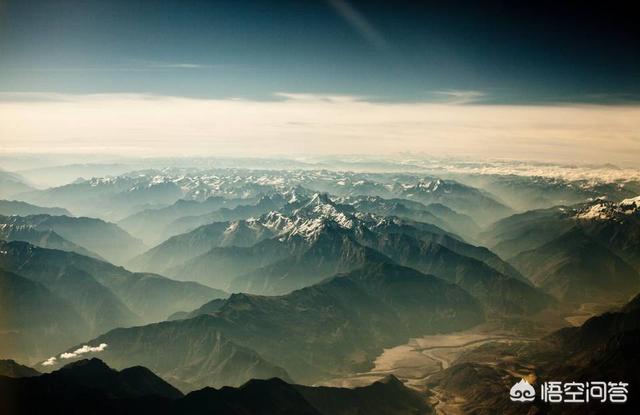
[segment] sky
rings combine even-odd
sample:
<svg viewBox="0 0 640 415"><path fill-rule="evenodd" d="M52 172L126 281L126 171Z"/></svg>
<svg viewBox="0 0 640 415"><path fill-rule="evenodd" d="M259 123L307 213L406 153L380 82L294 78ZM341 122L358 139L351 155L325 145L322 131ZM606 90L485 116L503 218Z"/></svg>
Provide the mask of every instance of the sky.
<svg viewBox="0 0 640 415"><path fill-rule="evenodd" d="M278 1L192 1L0 0L0 145L2 152L93 152L151 154L302 154L420 152L448 155L468 155L630 164L640 159L640 36L638 7L632 1L586 2L438 2L318 0Z"/></svg>

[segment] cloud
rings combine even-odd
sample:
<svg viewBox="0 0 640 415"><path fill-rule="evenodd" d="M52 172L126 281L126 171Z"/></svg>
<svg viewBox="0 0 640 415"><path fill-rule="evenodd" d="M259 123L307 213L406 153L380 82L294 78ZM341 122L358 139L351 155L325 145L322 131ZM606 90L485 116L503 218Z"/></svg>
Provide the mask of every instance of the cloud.
<svg viewBox="0 0 640 415"><path fill-rule="evenodd" d="M0 64L0 69L12 71L29 72L146 72L170 70L179 70L183 69L188 70L204 69L227 70L236 70L242 68L242 65L226 64L203 64L188 62L161 62L137 60L133 60L121 63L88 66L67 65L59 66L52 66L48 65L23 67L10 64Z"/></svg>
<svg viewBox="0 0 640 415"><path fill-rule="evenodd" d="M473 92L440 91L458 102L386 102L372 101L360 96L292 93L282 92L272 101L240 99L204 99L138 94L104 94L82 95L58 94L0 94L0 153L94 153L145 156L241 155L246 156L363 154L388 155L404 152L425 153L435 156L460 156L482 158L509 158L574 163L612 163L637 166L640 161L640 105L488 105L477 103L458 104L479 95Z"/></svg>
<svg viewBox="0 0 640 415"><path fill-rule="evenodd" d="M437 96L445 98L446 102L452 104L467 104L471 103L476 102L485 97L486 97L486 93L480 91L472 90L443 90L441 91L433 91L432 93Z"/></svg>
<svg viewBox="0 0 640 415"><path fill-rule="evenodd" d="M56 357L50 357L42 363L42 366L51 366L55 364L57 360Z"/></svg>
<svg viewBox="0 0 640 415"><path fill-rule="evenodd" d="M59 358L65 359L69 359L79 357L80 355L92 352L100 352L104 351L107 346L107 343L101 343L99 346L93 347L86 345L79 348L72 352L62 353Z"/></svg>

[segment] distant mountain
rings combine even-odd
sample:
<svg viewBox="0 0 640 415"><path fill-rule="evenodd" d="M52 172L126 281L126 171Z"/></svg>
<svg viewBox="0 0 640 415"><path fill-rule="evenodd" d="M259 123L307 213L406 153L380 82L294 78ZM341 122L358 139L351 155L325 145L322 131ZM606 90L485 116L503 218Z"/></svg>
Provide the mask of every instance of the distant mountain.
<svg viewBox="0 0 640 415"><path fill-rule="evenodd" d="M164 272L183 280L194 279L209 285L230 291L263 294L281 294L313 284L333 274L358 268L366 262L389 262L390 253L381 251L378 242L384 235L403 234L424 241L445 245L459 255L449 255L447 267L456 268L458 262L473 258L488 270L491 264L491 273L497 276L501 272L518 280L520 284L528 282L519 272L488 249L467 244L458 237L430 224L392 217L382 217L372 214L358 212L353 205L336 203L328 195L317 193L312 198L289 204L280 212L271 212L252 221L238 222L260 230L261 234L270 237L251 246L234 246L216 247L181 263L184 258L205 248L208 244L220 245L219 240L235 233L228 223L212 224L187 234L172 238L157 248L158 252L151 256L153 250L146 254L149 266L155 262L176 264ZM532 292L530 287L523 288Z"/></svg>
<svg viewBox="0 0 640 415"><path fill-rule="evenodd" d="M312 387L290 384L276 378L265 380L251 380L237 388L225 387L220 389L206 388L190 393L185 396L144 367L134 367L118 371L111 369L98 359L90 359L70 364L52 373L24 379L14 379L0 376L0 410L3 414L12 415L34 413L97 414L125 414L152 413L162 415L192 414L257 415L407 415L425 415L433 413L433 409L419 393L406 387L396 378L391 376L370 385L353 389L322 387Z"/></svg>
<svg viewBox="0 0 640 415"><path fill-rule="evenodd" d="M367 367L370 361L385 348L401 343L411 337L430 333L454 331L473 326L483 320L483 311L478 301L459 287L432 276L428 276L412 269L390 264L370 264L358 270L336 276L320 283L282 296L273 297L242 294L234 294L222 304L218 301L211 307L203 306L200 311L206 314L190 319L161 323L147 328L161 332L170 326L172 332L181 333L182 328L198 324L203 332L199 337L219 330L236 344L251 348L268 361L283 368L297 381L312 382ZM110 363L109 356L113 356L120 365L131 364L129 351L110 346L105 358ZM108 334L94 342L114 342ZM122 329L122 333L133 332L140 329Z"/></svg>
<svg viewBox="0 0 640 415"><path fill-rule="evenodd" d="M50 207L43 207L30 204L25 202L13 200L0 200L0 215L7 216L17 215L20 216L24 216L44 214L55 216L62 216L60 215L72 216L68 210L62 208Z"/></svg>
<svg viewBox="0 0 640 415"><path fill-rule="evenodd" d="M523 213L513 215L498 221L485 230L481 236L485 245L502 257L508 259L524 251L533 249L558 237L573 227L573 223L568 218L569 207L558 206L552 208L528 211Z"/></svg>
<svg viewBox="0 0 640 415"><path fill-rule="evenodd" d="M433 241L429 242L415 239L409 236L400 234L388 234L378 236L371 242L374 249L385 254L400 264L414 268L422 272L433 275L458 285L480 300L489 310L502 314L527 314L534 313L546 307L551 303L550 298L522 280L505 276L481 261L461 255Z"/></svg>
<svg viewBox="0 0 640 415"><path fill-rule="evenodd" d="M291 255L290 247L286 243L273 239L267 239L248 247L238 247L234 246L214 248L209 251L184 262L165 271L168 276L181 280L193 280L215 288L230 291L230 285L236 277L250 273L260 268L268 266Z"/></svg>
<svg viewBox="0 0 640 415"><path fill-rule="evenodd" d="M23 242L8 242L0 241L0 251L4 252L0 257L0 267L13 272L18 272L30 280L40 283L57 296L73 307L72 308L86 323L87 327L82 334L99 333L114 327L139 323L140 319L111 290L100 283L89 273L85 270L76 266L72 260L75 255L79 258L100 263L99 261L73 253L36 247ZM55 321L64 322L62 318Z"/></svg>
<svg viewBox="0 0 640 415"><path fill-rule="evenodd" d="M605 246L586 235L582 228L576 227L557 238L535 249L523 252L512 259L512 263L526 275L537 285L563 302L581 303L586 302L614 302L628 299L629 293L640 291L640 274L631 266Z"/></svg>
<svg viewBox="0 0 640 415"><path fill-rule="evenodd" d="M21 175L35 183L40 187L54 187L68 184L82 178L111 176L123 174L132 169L131 164L111 163L75 163L41 167L20 171Z"/></svg>
<svg viewBox="0 0 640 415"><path fill-rule="evenodd" d="M117 224L132 234L137 236L149 243L156 243L169 232L171 236L185 232L176 230L171 224L178 219L198 215L203 215L224 208L232 209L241 204L248 204L253 200L247 199L229 199L219 196L212 196L203 201L179 199L171 205L166 207L149 209L143 210L125 218L118 222ZM190 230L198 226L192 226ZM207 223L198 223L201 225Z"/></svg>
<svg viewBox="0 0 640 415"><path fill-rule="evenodd" d="M254 204L247 204L245 202L234 207L223 207L219 209L205 214L194 216L185 216L172 221L165 230L165 234L170 236L190 231L200 226L214 222L231 221L251 218L260 216L271 211L278 210L285 206L287 193L283 195L277 194L262 197Z"/></svg>
<svg viewBox="0 0 640 415"><path fill-rule="evenodd" d="M217 247L234 246L250 246L260 241L274 236L274 232L256 220L240 220L229 222L218 222L202 226L190 232L172 237L129 262L129 266L134 269L157 272L162 272Z"/></svg>
<svg viewBox="0 0 640 415"><path fill-rule="evenodd" d="M0 268L0 356L13 358L31 363L49 356L53 352L67 347L81 340L83 335L87 334L87 324L71 305L39 283L28 279ZM20 366L12 365L8 362L2 361L0 373L6 376L26 372ZM2 256L6 255L6 251L1 248Z"/></svg>
<svg viewBox="0 0 640 415"><path fill-rule="evenodd" d="M397 184L394 190L400 197L411 200L415 200L427 205L437 203L444 205L456 211L469 216L478 224L485 225L514 213L511 208L501 203L488 193L452 180L433 179L429 180L421 180L415 184Z"/></svg>
<svg viewBox="0 0 640 415"><path fill-rule="evenodd" d="M460 179L467 184L484 189L494 194L518 211L538 209L544 209L560 205L572 205L586 202L601 197L616 201L635 196L634 191L628 183L587 180L568 180L560 178L506 174L504 175L466 175Z"/></svg>
<svg viewBox="0 0 640 415"><path fill-rule="evenodd" d="M18 220L17 223L7 217L0 216L0 239L8 241L23 241L40 247L65 251L75 252L79 254L89 256L98 259L102 259L99 255L90 251L85 248L67 240L52 230L39 230L31 226L22 224Z"/></svg>
<svg viewBox="0 0 640 415"><path fill-rule="evenodd" d="M528 281L513 266L485 247L472 245L451 234L446 233L439 229L434 229L419 222L407 221L391 217L379 220L369 227L374 232L382 234L400 234L409 236L422 241L436 243L443 246L460 255L472 258L483 262L503 274L524 281ZM370 242L376 243L375 239Z"/></svg>
<svg viewBox="0 0 640 415"><path fill-rule="evenodd" d="M362 196L338 200L342 203L346 203L352 205L357 211L371 213L381 216L392 216L407 219L418 222L429 223L455 234L459 235L465 238L474 239L477 235L479 231L479 227L469 216L458 213L443 204L437 203L426 205L419 202L396 198L392 199L385 199L375 196Z"/></svg>
<svg viewBox="0 0 640 415"><path fill-rule="evenodd" d="M30 367L19 364L13 360L9 359L7 360L0 360L0 376L4 376L14 378L28 377L40 375L40 372Z"/></svg>
<svg viewBox="0 0 640 415"><path fill-rule="evenodd" d="M39 248L20 242L0 242L0 248L7 253L0 257L0 267L19 272L29 278L40 282L69 302L90 324L95 334L120 326L125 326L141 322L151 322L160 320L177 311L198 307L209 300L226 296L226 293L206 287L196 283L175 281L155 274L132 273L121 267L117 267L109 263L73 253Z"/></svg>
<svg viewBox="0 0 640 415"><path fill-rule="evenodd" d="M21 200L36 204L61 206L70 210L79 215L87 216L100 217L108 220L117 221L138 211L154 206L171 204L183 196L180 186L176 182L160 179L156 180L152 177L129 175L86 179L81 179L65 185L48 189L28 192L20 195Z"/></svg>
<svg viewBox="0 0 640 415"><path fill-rule="evenodd" d="M24 217L14 216L4 216L0 218L2 225L21 230L28 228L38 231L52 231L67 240L90 251L94 252L110 261L120 263L143 251L145 247L140 240L134 238L116 225L98 219L83 217L54 216L46 215L33 215Z"/></svg>
<svg viewBox="0 0 640 415"><path fill-rule="evenodd" d="M302 250L273 263L256 269L246 274L240 275L231 281L229 290L233 292L245 292L271 295L276 294L282 294L317 283L323 279L337 273L350 271L371 263L377 263L392 262L389 258L379 252L361 245L338 227L334 227L319 233L311 242L307 249ZM331 226L332 222L328 222L326 226Z"/></svg>
<svg viewBox="0 0 640 415"><path fill-rule="evenodd" d="M640 271L640 210L640 197L636 197L617 202L598 200L570 207L561 206L542 210L534 210L506 218L493 225L483 236L485 243L503 257L510 258L522 252L534 249L560 236L572 228L577 227L594 240L603 245Z"/></svg>
<svg viewBox="0 0 640 415"><path fill-rule="evenodd" d="M6 198L11 197L15 195L34 190L27 182L24 178L19 175L18 174L0 170L0 198Z"/></svg>
<svg viewBox="0 0 640 415"><path fill-rule="evenodd" d="M618 202L602 202L596 203L579 210L574 217L580 227L590 236L597 241L606 246L630 264L640 271L640 196L627 199Z"/></svg>

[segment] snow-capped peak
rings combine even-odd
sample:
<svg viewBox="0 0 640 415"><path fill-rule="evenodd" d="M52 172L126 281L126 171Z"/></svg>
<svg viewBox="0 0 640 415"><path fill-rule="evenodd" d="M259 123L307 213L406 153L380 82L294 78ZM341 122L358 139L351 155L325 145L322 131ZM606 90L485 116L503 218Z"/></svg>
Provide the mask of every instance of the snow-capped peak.
<svg viewBox="0 0 640 415"><path fill-rule="evenodd" d="M586 208L578 212L575 217L582 220L608 220L624 215L630 216L640 212L640 196L632 198L625 199L618 203L606 201L602 201Z"/></svg>

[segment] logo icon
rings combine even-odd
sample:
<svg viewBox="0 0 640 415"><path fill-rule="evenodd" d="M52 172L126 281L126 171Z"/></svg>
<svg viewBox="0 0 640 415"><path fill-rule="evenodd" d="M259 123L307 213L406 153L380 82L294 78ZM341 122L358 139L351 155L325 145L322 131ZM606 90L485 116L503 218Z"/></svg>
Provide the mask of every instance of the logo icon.
<svg viewBox="0 0 640 415"><path fill-rule="evenodd" d="M510 397L511 401L524 402L534 401L536 392L534 388L522 377L521 380L512 386L510 390Z"/></svg>

